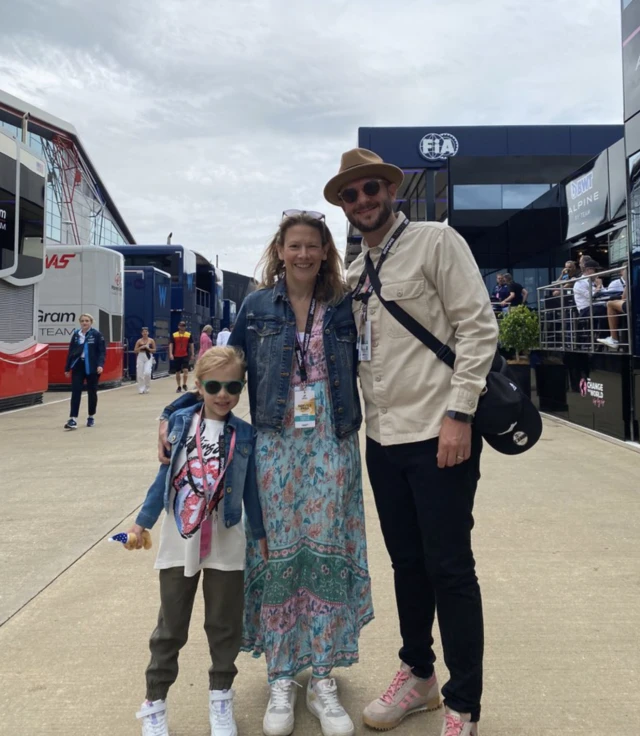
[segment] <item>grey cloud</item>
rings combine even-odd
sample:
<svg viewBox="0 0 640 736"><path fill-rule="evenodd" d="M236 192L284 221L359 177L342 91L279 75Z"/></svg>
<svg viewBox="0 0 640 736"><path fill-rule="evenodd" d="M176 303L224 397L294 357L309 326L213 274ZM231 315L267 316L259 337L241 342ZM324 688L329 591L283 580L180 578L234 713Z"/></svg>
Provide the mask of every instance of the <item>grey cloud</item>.
<svg viewBox="0 0 640 736"><path fill-rule="evenodd" d="M337 169L341 152L357 144L358 126L391 125L613 122L621 119L621 83L611 84L621 76L619 14L600 0L541 0L523 5L519 0L455 1L405 0L399 13L381 0L303 0L297 4L276 0L117 0L20 0L3 20L4 43L0 51L0 74L3 88L74 124L138 242L163 242L167 235L212 257L219 253L223 266L249 274L287 206L322 210L340 245L347 230L342 213L322 200L322 187Z"/></svg>

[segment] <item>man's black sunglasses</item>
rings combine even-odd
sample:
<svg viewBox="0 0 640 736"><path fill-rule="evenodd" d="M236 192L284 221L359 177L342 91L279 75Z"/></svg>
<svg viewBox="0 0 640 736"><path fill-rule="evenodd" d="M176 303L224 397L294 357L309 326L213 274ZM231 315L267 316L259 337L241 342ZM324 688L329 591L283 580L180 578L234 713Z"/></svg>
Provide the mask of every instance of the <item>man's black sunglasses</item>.
<svg viewBox="0 0 640 736"><path fill-rule="evenodd" d="M240 394L245 384L245 381L239 380L234 380L226 382L223 382L215 380L209 380L201 382L204 389L208 394L213 395L217 394L224 388L229 395L235 396Z"/></svg>
<svg viewBox="0 0 640 736"><path fill-rule="evenodd" d="M365 195L371 197L375 196L380 192L381 186L386 181L379 179L373 179L364 183L361 190ZM360 191L352 186L341 191L338 196L344 202L351 205L357 201Z"/></svg>

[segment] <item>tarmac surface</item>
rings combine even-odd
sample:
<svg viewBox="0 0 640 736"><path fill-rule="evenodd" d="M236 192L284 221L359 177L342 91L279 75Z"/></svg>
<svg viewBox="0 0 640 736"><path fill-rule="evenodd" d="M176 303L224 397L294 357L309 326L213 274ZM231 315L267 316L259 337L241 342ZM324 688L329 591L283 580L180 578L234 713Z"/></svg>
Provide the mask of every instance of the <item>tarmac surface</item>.
<svg viewBox="0 0 640 736"><path fill-rule="evenodd" d="M0 560L0 735L5 736L127 736L141 733L134 715L144 697L144 671L148 658L148 638L155 624L159 598L153 551L128 552L105 539L113 532L127 530L157 470L156 448L157 418L163 406L174 398L174 380L153 381L151 394L139 396L134 385L100 393L96 428L71 431L62 431L68 410L67 396L51 393L44 405L0 415ZM475 550L485 606L486 652L481 736L604 736L640 734L640 456L633 451L549 421L538 447L515 459L484 449L483 476L476 497ZM383 544L370 488L365 477L368 542L376 618L361 634L361 664L335 671L343 703L356 723L357 734L372 733L361 724L361 708L385 689L398 666L399 635L390 564ZM209 735L207 697L208 650L202 626L202 599L198 595L189 640L180 657L180 675L168 698L171 736ZM235 707L240 736L259 736L268 694L263 660L240 655ZM440 736L441 712L411 716L393 733L399 736ZM320 736L320 724L305 709L303 691L299 691L295 734ZM439 649L437 670L441 685L447 677ZM238 413L247 413L245 397ZM306 672L297 679L306 686ZM159 524L152 533L157 544Z"/></svg>

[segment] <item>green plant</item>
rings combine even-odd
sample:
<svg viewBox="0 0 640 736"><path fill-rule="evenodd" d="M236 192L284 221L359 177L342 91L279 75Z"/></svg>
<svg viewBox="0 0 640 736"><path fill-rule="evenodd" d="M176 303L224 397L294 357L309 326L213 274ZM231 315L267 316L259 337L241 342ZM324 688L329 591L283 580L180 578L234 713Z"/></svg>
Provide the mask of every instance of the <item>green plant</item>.
<svg viewBox="0 0 640 736"><path fill-rule="evenodd" d="M524 305L521 305L511 309L500 321L499 328L499 340L502 347L516 352L516 360L520 360L522 354L539 347L539 322L537 314Z"/></svg>

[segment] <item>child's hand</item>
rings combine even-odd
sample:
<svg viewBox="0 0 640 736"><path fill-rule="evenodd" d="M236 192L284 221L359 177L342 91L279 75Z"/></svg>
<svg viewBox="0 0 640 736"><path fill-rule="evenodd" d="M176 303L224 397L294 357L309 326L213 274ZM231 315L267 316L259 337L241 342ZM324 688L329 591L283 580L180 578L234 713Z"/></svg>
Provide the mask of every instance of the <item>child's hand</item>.
<svg viewBox="0 0 640 736"><path fill-rule="evenodd" d="M128 531L127 533L131 534L135 534L137 542L135 549L142 549L144 545L143 541L142 534L145 530L145 528L135 523ZM127 549L131 549L127 543L125 546Z"/></svg>
<svg viewBox="0 0 640 736"><path fill-rule="evenodd" d="M260 551L262 555L265 562L268 562L268 547L266 537L261 539L260 538L259 543Z"/></svg>

